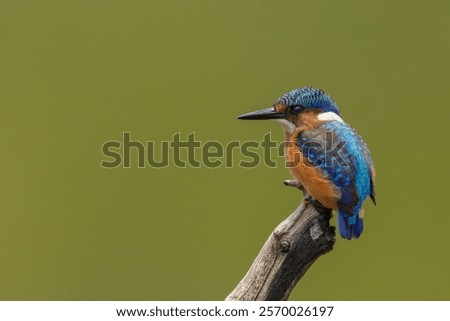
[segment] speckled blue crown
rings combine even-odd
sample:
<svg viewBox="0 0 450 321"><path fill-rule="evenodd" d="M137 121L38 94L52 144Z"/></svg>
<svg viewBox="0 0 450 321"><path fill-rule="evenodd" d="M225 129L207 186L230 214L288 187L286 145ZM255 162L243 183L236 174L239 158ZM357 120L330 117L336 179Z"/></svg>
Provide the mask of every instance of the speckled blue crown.
<svg viewBox="0 0 450 321"><path fill-rule="evenodd" d="M323 110L323 112L333 112L340 116L340 111L337 105L331 98L331 97L321 90L316 88L308 87L303 87L301 88L295 89L283 95L276 100L274 104L282 104L288 107L298 106L302 106L306 109L311 108L319 108Z"/></svg>

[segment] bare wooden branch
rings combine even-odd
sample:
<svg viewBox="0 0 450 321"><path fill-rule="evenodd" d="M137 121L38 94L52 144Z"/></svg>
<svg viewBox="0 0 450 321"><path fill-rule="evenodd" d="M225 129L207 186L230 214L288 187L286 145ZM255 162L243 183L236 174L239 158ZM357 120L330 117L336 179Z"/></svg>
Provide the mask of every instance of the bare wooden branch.
<svg viewBox="0 0 450 321"><path fill-rule="evenodd" d="M287 300L291 292L297 283L319 256L331 251L335 242L335 228L330 226L331 211L323 207L315 201L302 201L299 207L273 231L266 242L247 273L234 290L228 296L226 300L230 301L243 300L247 301L262 300Z"/></svg>

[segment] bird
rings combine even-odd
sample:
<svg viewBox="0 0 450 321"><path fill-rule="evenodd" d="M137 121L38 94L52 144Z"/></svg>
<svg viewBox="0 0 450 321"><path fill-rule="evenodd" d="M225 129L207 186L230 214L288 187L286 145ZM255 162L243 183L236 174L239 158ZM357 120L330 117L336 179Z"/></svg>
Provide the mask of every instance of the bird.
<svg viewBox="0 0 450 321"><path fill-rule="evenodd" d="M259 120L274 119L280 122L284 131L285 139L284 156L294 180L287 180L285 184L299 187L305 193L325 207L337 211L338 215L338 226L341 237L348 240L359 238L363 231L363 203L369 195L376 206L374 179L375 171L369 149L360 135L341 118L340 110L336 102L322 90L314 87L301 87L284 94L275 100L274 104L270 107L240 115L237 119L248 120Z"/></svg>

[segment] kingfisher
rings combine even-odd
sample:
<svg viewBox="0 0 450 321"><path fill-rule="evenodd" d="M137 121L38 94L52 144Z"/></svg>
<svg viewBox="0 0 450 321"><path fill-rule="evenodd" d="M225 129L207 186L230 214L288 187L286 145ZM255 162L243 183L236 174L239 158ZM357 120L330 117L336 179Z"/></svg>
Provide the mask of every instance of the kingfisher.
<svg viewBox="0 0 450 321"><path fill-rule="evenodd" d="M340 109L330 96L320 89L311 87L302 87L291 91L279 97L271 107L240 115L237 119L252 120L276 119L281 123L285 136L284 156L294 180L286 180L285 184L298 187L325 207L338 212L338 226L341 237L350 240L354 238L359 238L363 231L363 202L369 196L376 205L374 182L375 172L368 147L362 138L354 129L344 122L340 115Z"/></svg>

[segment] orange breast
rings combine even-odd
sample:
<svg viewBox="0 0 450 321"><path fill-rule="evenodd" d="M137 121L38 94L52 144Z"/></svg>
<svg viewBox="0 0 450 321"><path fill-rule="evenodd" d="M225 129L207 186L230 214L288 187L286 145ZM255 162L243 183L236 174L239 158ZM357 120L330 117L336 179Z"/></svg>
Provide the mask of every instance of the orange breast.
<svg viewBox="0 0 450 321"><path fill-rule="evenodd" d="M335 188L333 183L325 177L320 169L310 164L307 158L303 157L296 144L297 131L286 141L288 142L285 147L285 157L289 167L289 169L294 178L300 181L303 186L310 195L324 206L332 209L337 210L337 201L340 197L340 192Z"/></svg>

